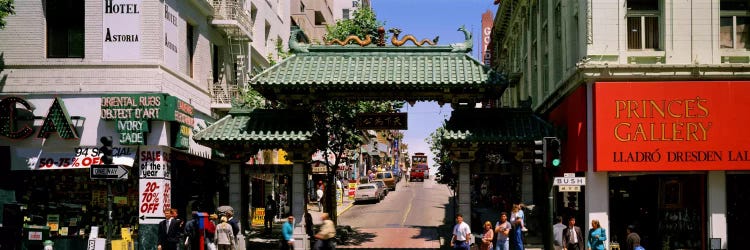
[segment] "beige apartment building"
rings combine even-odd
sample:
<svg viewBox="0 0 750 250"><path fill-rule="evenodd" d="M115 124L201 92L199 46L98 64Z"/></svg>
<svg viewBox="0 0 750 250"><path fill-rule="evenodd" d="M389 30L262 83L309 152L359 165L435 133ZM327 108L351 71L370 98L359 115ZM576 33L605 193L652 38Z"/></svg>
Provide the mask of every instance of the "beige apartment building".
<svg viewBox="0 0 750 250"><path fill-rule="evenodd" d="M750 88L748 29L749 2L733 0L652 1L638 0L511 0L499 2L492 35L492 67L505 73L511 82L499 106L528 107L545 117L562 131L558 136L562 141L562 167L551 170L559 177L568 172L587 179L581 192L555 192L554 212L560 215L578 217L579 224L588 228L593 219L599 220L608 233L607 245L616 241L623 245L627 225L634 225L646 249L743 249L744 229L750 220L746 212L750 206L745 184L750 180L750 165L744 156L750 142L744 126L748 119L738 111L750 108L744 90Z"/></svg>

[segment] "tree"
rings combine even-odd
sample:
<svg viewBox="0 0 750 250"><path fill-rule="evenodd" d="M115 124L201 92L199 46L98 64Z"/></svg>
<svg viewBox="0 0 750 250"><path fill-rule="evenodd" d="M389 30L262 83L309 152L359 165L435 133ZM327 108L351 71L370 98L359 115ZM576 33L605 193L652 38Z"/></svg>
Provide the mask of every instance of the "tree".
<svg viewBox="0 0 750 250"><path fill-rule="evenodd" d="M364 132L355 127L357 114L368 112L397 112L399 107L403 106L403 102L393 101L383 101L385 102L369 101L326 100L311 106L313 117L314 130L312 138L313 147L321 151L326 155L330 153L334 155L334 162L329 162L328 157L324 157L327 165L327 173L325 179L326 187L336 187L336 172L339 164L343 163L347 150L354 150L368 139L362 136ZM336 198L325 198L324 208L329 214L332 221L337 222ZM326 188L324 197L336 197L335 188Z"/></svg>
<svg viewBox="0 0 750 250"><path fill-rule="evenodd" d="M0 0L0 30L4 29L6 24L5 19L8 15L15 14L14 9L13 0Z"/></svg>
<svg viewBox="0 0 750 250"><path fill-rule="evenodd" d="M330 41L336 39L343 41L351 34L364 39L369 34L372 38L372 44L376 44L379 40L378 32L377 31L378 27L384 26L384 22L381 22L376 19L376 14L369 8L363 7L365 8L360 8L354 12L352 19L342 19L337 21L334 25L326 26L327 33L324 37L325 41ZM355 42L350 40L350 44ZM387 33L386 38L387 40Z"/></svg>
<svg viewBox="0 0 750 250"><path fill-rule="evenodd" d="M453 163L449 156L449 152L443 148L442 137L445 132L445 123L429 135L430 136L424 140L430 145L430 150L434 156L433 161L438 168L438 173L440 173L442 177L440 179L438 183L447 184L454 192L457 184L457 175L453 173L452 167Z"/></svg>

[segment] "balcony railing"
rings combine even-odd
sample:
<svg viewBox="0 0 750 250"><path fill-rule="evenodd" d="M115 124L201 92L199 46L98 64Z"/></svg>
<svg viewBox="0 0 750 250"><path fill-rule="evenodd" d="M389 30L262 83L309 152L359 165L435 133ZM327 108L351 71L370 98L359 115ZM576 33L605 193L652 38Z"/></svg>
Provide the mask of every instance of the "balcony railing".
<svg viewBox="0 0 750 250"><path fill-rule="evenodd" d="M230 108L233 100L236 98L239 98L240 93L238 85L234 84L228 84L224 82L214 82L212 78L208 79L209 90L211 94L211 104L212 108Z"/></svg>
<svg viewBox="0 0 750 250"><path fill-rule="evenodd" d="M229 30L227 31L240 33L232 35L240 35L250 37L252 30L252 23L246 12L241 4L239 0L213 0L212 5L215 11L212 24L228 28L236 28L236 30Z"/></svg>

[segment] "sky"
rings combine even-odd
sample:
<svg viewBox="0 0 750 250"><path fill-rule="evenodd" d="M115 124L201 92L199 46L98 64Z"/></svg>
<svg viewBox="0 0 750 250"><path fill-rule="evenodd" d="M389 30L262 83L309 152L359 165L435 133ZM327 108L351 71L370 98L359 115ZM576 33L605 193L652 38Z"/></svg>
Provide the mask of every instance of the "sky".
<svg viewBox="0 0 750 250"><path fill-rule="evenodd" d="M479 57L476 52L481 46L479 41L481 26L481 15L488 10L495 13L497 9L492 0L370 0L378 21L385 22L385 30L396 27L402 30L401 37L411 33L419 40L426 38L432 39L436 36L440 36L438 45L447 45L453 43L460 43L464 41L464 34L457 29L463 24L473 34L475 50L471 54L475 59ZM404 131L404 141L409 147L409 153L422 152L428 154L428 161L431 168L433 168L433 156L425 139L448 119L452 110L449 104L445 104L442 108L435 102L417 102L413 107L406 103L401 112L408 112L408 130Z"/></svg>

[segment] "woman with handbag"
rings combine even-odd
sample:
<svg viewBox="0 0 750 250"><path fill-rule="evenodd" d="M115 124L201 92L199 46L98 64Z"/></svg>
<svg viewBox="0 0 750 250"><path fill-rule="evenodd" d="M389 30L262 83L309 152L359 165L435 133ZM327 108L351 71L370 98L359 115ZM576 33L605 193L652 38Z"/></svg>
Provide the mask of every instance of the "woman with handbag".
<svg viewBox="0 0 750 250"><path fill-rule="evenodd" d="M604 243L607 240L605 228L601 228L600 224L598 220L592 220L591 224L591 228L589 231L586 243L587 243L587 250L605 250Z"/></svg>
<svg viewBox="0 0 750 250"><path fill-rule="evenodd" d="M484 224L484 228L485 230L483 234L481 246L480 244L480 250L488 250L492 249L492 243L494 239L494 230L492 229L492 225L490 221L486 221Z"/></svg>

